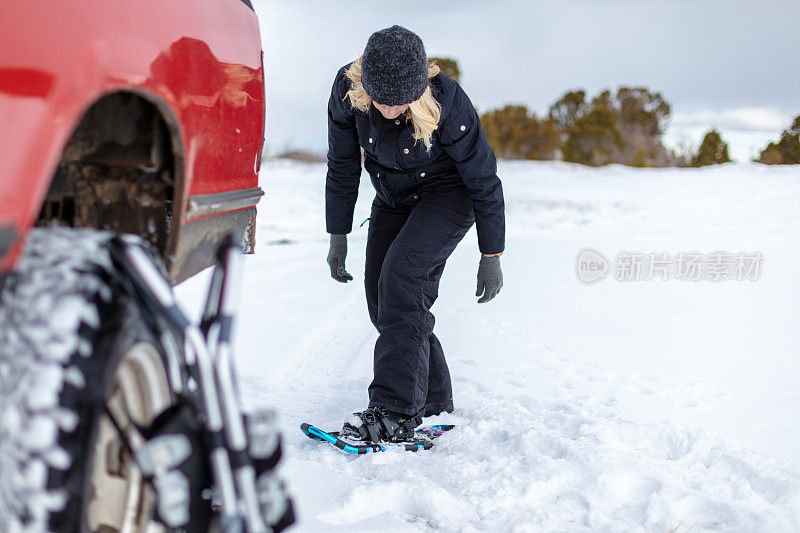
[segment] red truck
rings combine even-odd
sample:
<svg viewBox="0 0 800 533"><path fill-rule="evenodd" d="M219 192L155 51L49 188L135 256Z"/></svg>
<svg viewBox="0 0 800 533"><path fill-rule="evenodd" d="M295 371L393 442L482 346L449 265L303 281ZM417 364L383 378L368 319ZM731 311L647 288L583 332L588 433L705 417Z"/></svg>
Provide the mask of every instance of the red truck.
<svg viewBox="0 0 800 533"><path fill-rule="evenodd" d="M231 530L276 531L292 522L291 505L273 471L281 450L268 413L242 415L235 398L230 347L230 327L234 310L237 248L253 252L260 158L264 139L264 72L258 19L249 0L140 0L136 2L42 0L34 2L7 2L0 17L0 473L0 530L114 531ZM215 263L217 268L201 326L190 325L176 305L170 287Z"/></svg>

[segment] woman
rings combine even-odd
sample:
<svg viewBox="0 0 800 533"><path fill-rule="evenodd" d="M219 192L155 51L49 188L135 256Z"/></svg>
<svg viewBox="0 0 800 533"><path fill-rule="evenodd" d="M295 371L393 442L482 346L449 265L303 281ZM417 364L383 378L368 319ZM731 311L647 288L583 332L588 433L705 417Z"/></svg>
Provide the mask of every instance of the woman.
<svg viewBox="0 0 800 533"><path fill-rule="evenodd" d="M379 333L374 352L374 378L369 388L369 407L344 424L342 436L373 442L406 440L423 417L453 411L451 381L441 344L433 332L434 318L429 309L436 299L445 262L474 222L481 254L478 271L478 304L491 300L503 286L499 258L504 249L504 199L493 152L481 130L479 119L465 91L434 64L428 62L422 41L416 34L398 25L372 33L362 56L337 72L328 106L329 147L325 197L327 232L331 234L328 261L333 279L344 283L353 279L345 270L346 234L350 233L361 171L361 147L364 151L364 165L376 191L371 212L366 251L365 286L369 317Z"/></svg>

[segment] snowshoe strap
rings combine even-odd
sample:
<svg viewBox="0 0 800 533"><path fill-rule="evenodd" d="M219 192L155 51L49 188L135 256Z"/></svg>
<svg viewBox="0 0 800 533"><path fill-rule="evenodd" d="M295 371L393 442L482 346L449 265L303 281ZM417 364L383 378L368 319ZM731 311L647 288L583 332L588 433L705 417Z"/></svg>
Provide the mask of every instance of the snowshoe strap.
<svg viewBox="0 0 800 533"><path fill-rule="evenodd" d="M400 425L400 428L404 431L412 431L418 426L422 424L422 417L418 414L413 417L407 420Z"/></svg>
<svg viewBox="0 0 800 533"><path fill-rule="evenodd" d="M422 423L422 419L418 414L406 420L398 421L392 421L389 419L384 419L384 425L388 439L392 441L398 441L401 435L408 433L413 435L414 429Z"/></svg>
<svg viewBox="0 0 800 533"><path fill-rule="evenodd" d="M361 417L365 430L366 428L368 440L373 443L381 442L381 419L371 411L367 410L361 414Z"/></svg>
<svg viewBox="0 0 800 533"><path fill-rule="evenodd" d="M377 423L371 424L365 424L367 432L369 442L373 443L377 443L381 441L380 429Z"/></svg>

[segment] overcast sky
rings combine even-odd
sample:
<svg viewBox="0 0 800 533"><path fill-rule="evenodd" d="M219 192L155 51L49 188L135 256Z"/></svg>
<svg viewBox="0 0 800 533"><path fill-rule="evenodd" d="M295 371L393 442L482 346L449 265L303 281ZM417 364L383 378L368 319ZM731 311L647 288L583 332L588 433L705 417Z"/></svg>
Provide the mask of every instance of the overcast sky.
<svg viewBox="0 0 800 533"><path fill-rule="evenodd" d="M584 87L592 95L606 88L639 84L661 92L672 105L673 115L666 139L669 145L683 141L698 145L703 132L716 125L731 144L734 158L748 158L781 132L800 111L799 0L606 0L421 2L417 1L253 1L261 23L265 60L267 95L267 147L272 154L288 149L309 149L323 153L327 148L326 107L333 78L338 68L360 55L371 32L397 23L421 35L428 55L456 57L462 69L462 85L480 111L510 103L524 104L541 116L566 89Z"/></svg>

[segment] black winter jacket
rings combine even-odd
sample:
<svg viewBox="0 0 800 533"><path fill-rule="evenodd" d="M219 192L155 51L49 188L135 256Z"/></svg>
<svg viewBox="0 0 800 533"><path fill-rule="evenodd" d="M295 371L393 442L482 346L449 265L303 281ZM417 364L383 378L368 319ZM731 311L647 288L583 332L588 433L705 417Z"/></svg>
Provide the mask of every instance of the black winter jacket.
<svg viewBox="0 0 800 533"><path fill-rule="evenodd" d="M346 96L350 83L344 74L349 64L340 69L334 81L328 105L328 168L325 191L327 232L333 234L350 234L361 171L360 147L364 148L364 166L380 199L392 207L400 203L411 203L431 190L466 186L472 198L480 251L485 254L498 253L504 250L505 229L504 202L501 180L497 177L495 156L481 129L478 116L468 96L456 81L441 73L429 80L433 94L442 107L440 122L432 137L432 148L429 154L421 140L415 144L412 125L401 116L396 120L385 119L372 105L368 113L363 113L352 107Z"/></svg>

